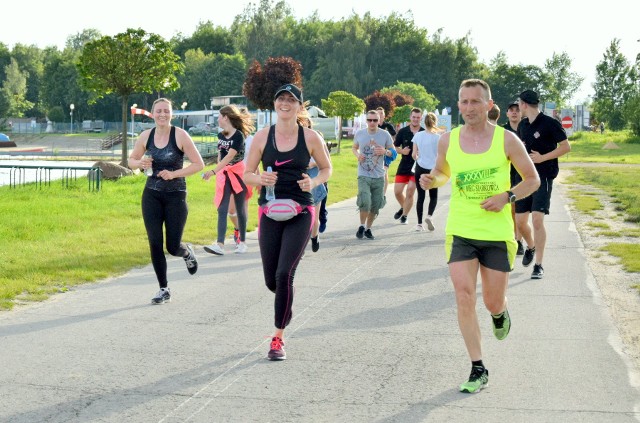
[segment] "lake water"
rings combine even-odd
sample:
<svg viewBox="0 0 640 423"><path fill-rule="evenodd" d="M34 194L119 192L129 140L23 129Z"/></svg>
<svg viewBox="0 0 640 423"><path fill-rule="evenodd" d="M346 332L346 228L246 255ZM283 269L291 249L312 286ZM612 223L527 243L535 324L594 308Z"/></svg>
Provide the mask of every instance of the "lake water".
<svg viewBox="0 0 640 423"><path fill-rule="evenodd" d="M92 166L96 161L59 161L37 160L0 160L0 165L18 165L41 166L53 165L58 166ZM7 168L0 168L0 186L10 185L10 175L11 169ZM37 169L24 169L24 178L26 182L36 182ZM61 179L63 175L63 170L51 170L51 180ZM77 177L86 176L86 171L78 171Z"/></svg>

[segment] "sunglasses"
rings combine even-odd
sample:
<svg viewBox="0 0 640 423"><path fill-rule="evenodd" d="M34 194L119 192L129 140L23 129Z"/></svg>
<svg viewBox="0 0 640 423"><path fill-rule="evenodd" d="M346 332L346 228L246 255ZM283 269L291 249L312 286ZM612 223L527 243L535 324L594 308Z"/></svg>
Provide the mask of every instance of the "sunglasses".
<svg viewBox="0 0 640 423"><path fill-rule="evenodd" d="M366 119L368 123L369 122L378 122L378 119Z"/></svg>

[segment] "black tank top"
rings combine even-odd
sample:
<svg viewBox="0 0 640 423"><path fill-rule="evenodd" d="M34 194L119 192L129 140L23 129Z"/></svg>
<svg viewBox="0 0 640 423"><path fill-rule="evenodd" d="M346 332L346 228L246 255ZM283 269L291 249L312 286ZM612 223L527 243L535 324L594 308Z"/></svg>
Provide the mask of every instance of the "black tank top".
<svg viewBox="0 0 640 423"><path fill-rule="evenodd" d="M183 168L184 162L184 153L177 145L174 126L172 126L170 131L169 142L164 148L157 148L154 143L155 128L152 128L146 145L147 152L153 159L153 175L148 177L145 187L153 190L169 192L176 191L186 191L186 181L184 177L181 177L170 180L165 180L157 176L158 172L165 170L174 171Z"/></svg>
<svg viewBox="0 0 640 423"><path fill-rule="evenodd" d="M305 142L303 126L299 126L296 146L291 151L281 152L277 150L275 139L275 125L270 127L267 141L263 152L262 161L263 170L266 172L267 167L271 165L273 172L278 172L278 176L275 188L275 195L277 199L291 199L302 205L313 205L313 198L311 193L302 191L296 181L303 179L302 174L307 172L308 165L311 157ZM262 187L258 203L261 205L268 203L265 197L265 187Z"/></svg>

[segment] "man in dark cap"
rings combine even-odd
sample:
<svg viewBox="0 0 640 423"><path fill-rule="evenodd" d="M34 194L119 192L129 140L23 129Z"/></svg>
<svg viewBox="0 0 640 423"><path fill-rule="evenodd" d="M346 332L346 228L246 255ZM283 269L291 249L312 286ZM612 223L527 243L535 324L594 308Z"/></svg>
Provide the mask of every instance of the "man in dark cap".
<svg viewBox="0 0 640 423"><path fill-rule="evenodd" d="M535 257L534 269L530 278L534 279L541 279L545 273L542 264L546 242L546 230L544 224L544 216L549 214L550 202L553 180L559 173L558 157L568 153L571 147L566 134L559 121L539 111L539 94L531 90L525 90L520 95L519 108L523 118L518 127L518 135L524 143L528 153L535 166L541 181L540 188L532 195L516 202L516 222L519 232L524 238L527 244L522 263L525 267L529 266ZM530 214L532 218L533 232L528 222Z"/></svg>

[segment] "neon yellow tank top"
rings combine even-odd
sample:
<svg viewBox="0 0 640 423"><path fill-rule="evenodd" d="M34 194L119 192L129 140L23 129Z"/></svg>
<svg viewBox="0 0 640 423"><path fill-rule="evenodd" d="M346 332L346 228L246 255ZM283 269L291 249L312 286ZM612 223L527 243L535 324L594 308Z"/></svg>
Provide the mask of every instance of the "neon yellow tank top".
<svg viewBox="0 0 640 423"><path fill-rule="evenodd" d="M497 241L513 239L513 222L509 203L499 212L491 212L483 210L480 205L483 200L499 193L508 191L510 187L510 162L504 152L504 128L496 126L489 150L479 154L471 154L463 152L460 147L460 128L456 128L451 131L447 155L447 161L450 167L452 188L450 206L446 228L446 235L454 235L477 240Z"/></svg>

